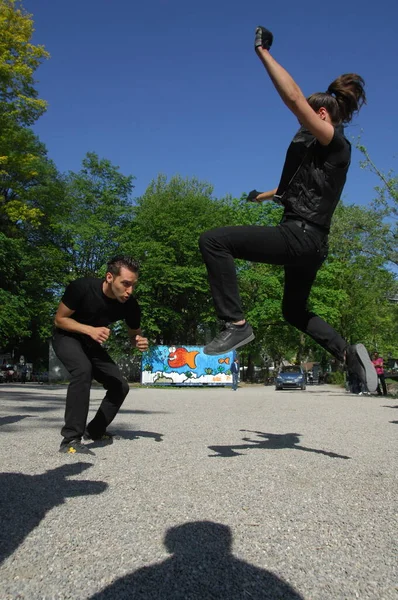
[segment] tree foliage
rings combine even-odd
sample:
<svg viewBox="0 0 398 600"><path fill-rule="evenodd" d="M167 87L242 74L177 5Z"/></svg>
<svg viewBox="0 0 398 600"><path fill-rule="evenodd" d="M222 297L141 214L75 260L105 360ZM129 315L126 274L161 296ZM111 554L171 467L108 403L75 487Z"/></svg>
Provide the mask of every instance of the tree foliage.
<svg viewBox="0 0 398 600"><path fill-rule="evenodd" d="M126 251L136 256L142 264L139 286L137 292L143 311L146 331L160 343L194 343L198 340L203 340L206 325L211 318L212 302L209 296L206 272L198 247L198 240L201 233L207 229L225 224L230 210L226 202L216 203L212 197L212 187L195 179L188 180L177 176L168 180L161 175L150 184L145 194L137 200L134 215L124 247Z"/></svg>
<svg viewBox="0 0 398 600"><path fill-rule="evenodd" d="M38 93L35 87L34 73L44 59L49 56L43 46L31 44L31 40L34 30L32 17L22 8L21 3L16 0L0 0L0 126L3 127L5 121L13 121L21 125L31 125L45 112L47 104L44 100L38 98Z"/></svg>
<svg viewBox="0 0 398 600"><path fill-rule="evenodd" d="M113 165L109 160L99 158L97 154L89 151L83 160L81 169L78 173L70 172L65 178L65 191L64 204L62 208L63 218L59 220L57 230L59 242L67 258L71 278L79 276L96 275L107 260L118 251L122 237L132 219L132 195L134 177L121 174L118 167Z"/></svg>
<svg viewBox="0 0 398 600"><path fill-rule="evenodd" d="M385 228L382 237L380 235L378 247L382 247L385 260L390 261L393 265L398 266L398 176L392 171L386 173L377 166L373 161L366 147L359 143L357 146L364 158L361 163L361 167L368 170L377 176L379 183L375 188L376 193L376 197L372 203L374 208L384 220Z"/></svg>

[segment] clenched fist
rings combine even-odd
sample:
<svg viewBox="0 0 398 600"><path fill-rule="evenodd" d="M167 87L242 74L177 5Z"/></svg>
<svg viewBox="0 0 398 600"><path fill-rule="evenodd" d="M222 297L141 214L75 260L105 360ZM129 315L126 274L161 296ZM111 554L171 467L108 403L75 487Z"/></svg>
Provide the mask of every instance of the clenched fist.
<svg viewBox="0 0 398 600"><path fill-rule="evenodd" d="M252 202L257 202L257 198L259 195L261 193L256 190L251 190L253 191L250 191L247 197L247 201Z"/></svg>
<svg viewBox="0 0 398 600"><path fill-rule="evenodd" d="M101 344L102 344L108 340L110 333L110 329L106 327L91 327L89 332L89 336L95 341Z"/></svg>
<svg viewBox="0 0 398 600"><path fill-rule="evenodd" d="M148 343L148 339L139 335L136 335L135 338L135 346L139 351L144 352L148 349L149 344Z"/></svg>
<svg viewBox="0 0 398 600"><path fill-rule="evenodd" d="M255 49L262 48L268 50L271 48L273 41L273 34L267 29L261 26L257 26L255 33Z"/></svg>

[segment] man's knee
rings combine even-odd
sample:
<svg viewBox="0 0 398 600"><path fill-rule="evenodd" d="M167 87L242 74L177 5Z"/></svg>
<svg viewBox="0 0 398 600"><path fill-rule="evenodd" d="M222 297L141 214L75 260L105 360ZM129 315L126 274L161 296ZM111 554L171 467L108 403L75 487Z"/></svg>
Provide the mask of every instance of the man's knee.
<svg viewBox="0 0 398 600"><path fill-rule="evenodd" d="M109 385L108 390L117 395L118 398L123 402L125 398L128 394L130 389L127 380L122 376L121 376L116 378L116 377L112 379Z"/></svg>
<svg viewBox="0 0 398 600"><path fill-rule="evenodd" d="M124 377L121 383L121 395L123 396L123 400L128 394L130 389L128 383Z"/></svg>

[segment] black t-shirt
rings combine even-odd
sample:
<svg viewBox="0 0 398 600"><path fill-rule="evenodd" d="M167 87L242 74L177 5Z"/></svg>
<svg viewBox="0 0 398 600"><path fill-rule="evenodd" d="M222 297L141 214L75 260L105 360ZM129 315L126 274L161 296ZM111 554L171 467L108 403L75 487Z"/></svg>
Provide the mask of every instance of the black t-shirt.
<svg viewBox="0 0 398 600"><path fill-rule="evenodd" d="M139 329L141 313L140 308L135 298L132 295L124 304L115 299L109 298L105 295L102 289L103 279L85 277L71 282L67 287L62 298L62 302L71 310L75 311L71 317L80 323L96 327L108 327L110 324L123 319L132 330Z"/></svg>

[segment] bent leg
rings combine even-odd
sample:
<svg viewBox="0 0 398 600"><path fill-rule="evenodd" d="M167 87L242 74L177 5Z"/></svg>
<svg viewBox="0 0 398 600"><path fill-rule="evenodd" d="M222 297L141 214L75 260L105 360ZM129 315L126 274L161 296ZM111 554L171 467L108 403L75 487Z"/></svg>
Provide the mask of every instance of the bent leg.
<svg viewBox="0 0 398 600"><path fill-rule="evenodd" d="M71 379L67 392L65 412L65 424L61 431L61 433L66 440L81 439L85 429L89 407L89 401L92 376L92 367L91 363L78 339L65 335L59 334L55 334L53 341L53 347L56 354L70 374Z"/></svg>
<svg viewBox="0 0 398 600"><path fill-rule="evenodd" d="M380 374L379 377L382 387L383 391L383 395L386 396L387 396L388 392L384 374Z"/></svg>
<svg viewBox="0 0 398 600"><path fill-rule="evenodd" d="M100 347L91 355L93 367L93 376L97 381L103 385L107 392L96 414L86 428L93 439L101 437L105 432L108 425L113 421L129 391L129 387L128 383L122 374L119 368L104 349Z"/></svg>
<svg viewBox="0 0 398 600"><path fill-rule="evenodd" d="M209 281L217 315L221 320L234 322L238 322L244 318L239 293L234 259L242 259L254 262L282 265L289 261L291 257L288 243L280 227L246 226L238 226L236 227L225 227L211 230L202 234L199 241L200 249L207 268Z"/></svg>

